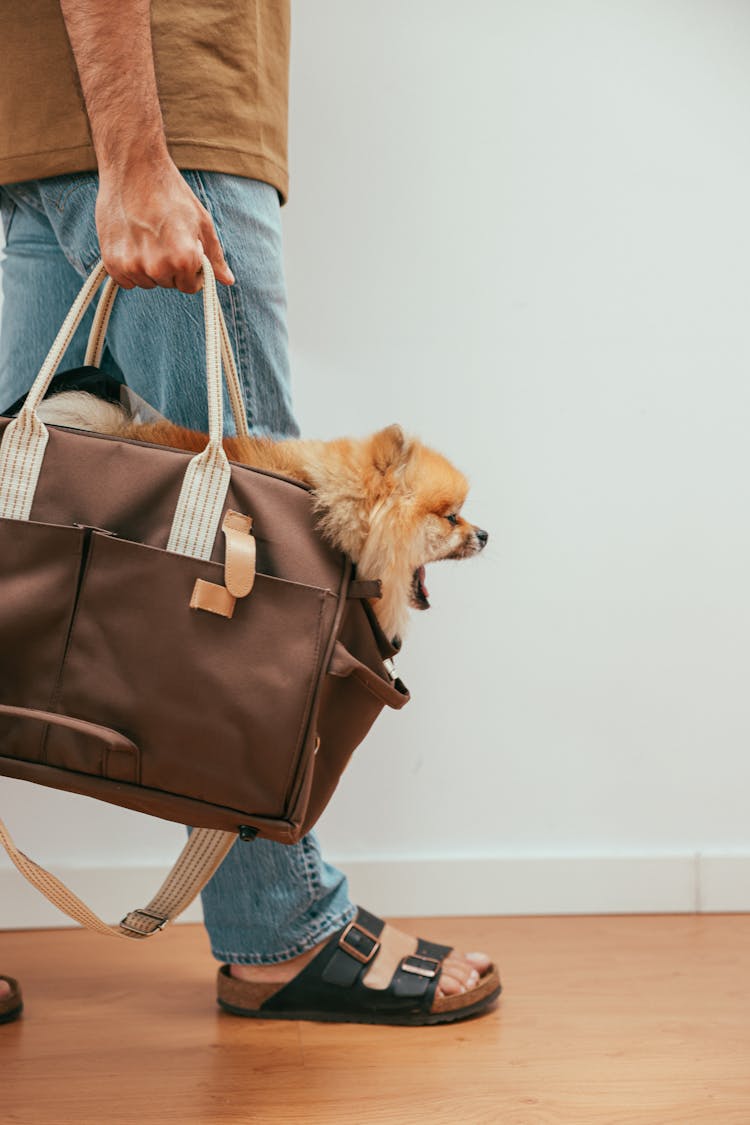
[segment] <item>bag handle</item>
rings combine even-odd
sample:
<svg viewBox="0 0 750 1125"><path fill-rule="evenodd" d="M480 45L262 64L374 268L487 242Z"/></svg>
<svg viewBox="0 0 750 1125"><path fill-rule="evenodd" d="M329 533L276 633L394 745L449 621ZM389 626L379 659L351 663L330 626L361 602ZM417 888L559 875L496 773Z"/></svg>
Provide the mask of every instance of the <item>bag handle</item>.
<svg viewBox="0 0 750 1125"><path fill-rule="evenodd" d="M220 312L214 273L208 258L204 254L202 261L204 278L203 297L206 345L206 371L208 402L209 436L205 450L190 459L183 481L167 546L167 550L202 559L210 558L230 479L230 466L222 445L223 413ZM0 517L29 520L50 432L37 414L37 410L84 314L107 275L101 261L92 270L65 319L19 414L6 427L0 447ZM227 338L226 347L231 352Z"/></svg>
<svg viewBox="0 0 750 1125"><path fill-rule="evenodd" d="M57 908L81 925L106 936L134 939L150 937L183 912L213 875L237 839L236 833L215 829L199 828L193 830L186 845L157 893L145 907L130 911L118 925L108 925L60 880L27 856L16 847L4 823L0 819L0 842L19 872Z"/></svg>
<svg viewBox="0 0 750 1125"><path fill-rule="evenodd" d="M33 708L4 704L0 704L0 714L25 719L29 719L64 727L78 733L95 737L101 742L108 752L124 752L136 756L140 755L138 748L132 741L119 731L87 720L83 720L60 713Z"/></svg>
<svg viewBox="0 0 750 1125"><path fill-rule="evenodd" d="M340 641L336 641L327 672L334 677L342 678L353 677L377 699L393 709L400 710L410 699L410 694L400 679L395 676L390 683L354 657Z"/></svg>
<svg viewBox="0 0 750 1125"><path fill-rule="evenodd" d="M218 302L220 340L222 360L237 436L249 437L245 405L238 373L221 304ZM120 288L112 278L108 277L104 285L96 310L90 333L84 361L85 366L100 367L109 323L114 303Z"/></svg>
<svg viewBox="0 0 750 1125"><path fill-rule="evenodd" d="M191 459L184 477L167 549L206 560L210 557L230 478L230 467L222 446L223 418L221 349L231 355L228 337L224 340L219 326L220 312L214 274L208 258L202 259L204 277L203 298L206 339L206 368L210 438L204 451ZM183 911L207 883L235 842L236 833L204 828L195 829L165 881L147 906L130 912L116 927L106 924L61 882L17 848L1 820L0 840L17 869L55 905L74 920L103 934L138 939L152 935ZM20 412L7 426L0 447L0 516L28 521L50 433L36 412L84 314L107 275L101 261L94 266L65 319Z"/></svg>

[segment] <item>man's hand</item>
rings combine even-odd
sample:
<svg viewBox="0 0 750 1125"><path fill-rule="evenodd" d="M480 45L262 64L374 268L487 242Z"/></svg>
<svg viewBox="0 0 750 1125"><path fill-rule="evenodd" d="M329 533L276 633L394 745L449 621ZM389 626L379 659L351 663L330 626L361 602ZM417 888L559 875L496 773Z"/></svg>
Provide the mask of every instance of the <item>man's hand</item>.
<svg viewBox="0 0 750 1125"><path fill-rule="evenodd" d="M120 174L108 170L100 171L100 186L96 208L96 221L102 257L106 270L122 288L163 286L176 288L186 293L194 293L202 286L201 256L204 252L211 262L218 281L231 285L235 279L226 263L211 217L192 192L169 156L141 164L133 163Z"/></svg>
<svg viewBox="0 0 750 1125"><path fill-rule="evenodd" d="M235 279L228 268L210 215L192 193L168 154L156 84L150 29L150 0L59 0L77 66L98 163L100 185L96 208L96 222L103 261L112 278L124 288L165 286L191 293L201 288L201 252L210 260L218 281L231 285Z"/></svg>

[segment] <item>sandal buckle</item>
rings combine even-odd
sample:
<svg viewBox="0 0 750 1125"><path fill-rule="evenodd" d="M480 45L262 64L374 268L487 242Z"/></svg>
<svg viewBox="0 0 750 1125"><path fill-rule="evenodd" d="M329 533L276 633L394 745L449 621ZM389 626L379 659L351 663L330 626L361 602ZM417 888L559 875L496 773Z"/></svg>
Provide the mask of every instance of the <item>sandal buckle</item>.
<svg viewBox="0 0 750 1125"><path fill-rule="evenodd" d="M363 964L368 964L379 951L381 944L377 936L373 934L354 920L347 925L338 942L340 948ZM371 943L369 949L358 948L362 938ZM351 934L357 935L349 940Z"/></svg>
<svg viewBox="0 0 750 1125"><path fill-rule="evenodd" d="M441 963L439 959L424 956L417 954L413 954L403 958L400 967L402 971L428 979L432 979L437 976Z"/></svg>

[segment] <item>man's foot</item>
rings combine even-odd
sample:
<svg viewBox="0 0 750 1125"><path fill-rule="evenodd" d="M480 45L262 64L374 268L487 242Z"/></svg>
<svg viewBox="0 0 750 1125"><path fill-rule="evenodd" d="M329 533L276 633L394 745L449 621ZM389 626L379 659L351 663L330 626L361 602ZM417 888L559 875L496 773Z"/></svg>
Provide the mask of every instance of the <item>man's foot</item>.
<svg viewBox="0 0 750 1125"><path fill-rule="evenodd" d="M0 1001L7 999L11 993L11 987L7 980L0 978Z"/></svg>
<svg viewBox="0 0 750 1125"><path fill-rule="evenodd" d="M252 1018L421 1026L463 1019L488 1011L502 991L498 971L484 954L461 954L444 945L413 938L360 907L354 920L304 955L274 966L223 965L218 971L217 1000L221 1008L232 1014Z"/></svg>
<svg viewBox="0 0 750 1125"><path fill-rule="evenodd" d="M363 984L371 988L387 988L402 958L417 952L417 939L387 924L380 936L381 950L363 979ZM445 958L437 992L438 997L459 995L475 987L491 965L490 957L482 953L464 954L453 950ZM311 950L297 957L275 965L230 965L230 973L233 978L243 981L257 983L288 983L317 955L330 938L326 938Z"/></svg>

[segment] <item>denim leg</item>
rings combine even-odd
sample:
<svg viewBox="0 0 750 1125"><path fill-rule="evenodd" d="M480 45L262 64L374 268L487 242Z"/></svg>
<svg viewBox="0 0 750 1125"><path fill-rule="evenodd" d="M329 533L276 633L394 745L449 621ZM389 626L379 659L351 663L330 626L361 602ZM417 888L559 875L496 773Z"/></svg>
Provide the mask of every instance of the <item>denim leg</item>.
<svg viewBox="0 0 750 1125"><path fill-rule="evenodd" d="M295 436L299 433L292 413L287 344L285 283L283 272L279 202L275 189L260 182L223 174L188 171L183 176L211 214L237 281L234 287L219 286L220 298L234 348L250 427L254 433L274 437ZM208 430L202 297L163 289L120 292L111 318L103 367L113 363L135 392L172 421L194 429ZM94 214L97 190L97 176L84 173L5 187L1 190L15 203L16 214L10 224L8 250L13 252L20 212L26 228L37 227L67 275L86 276L99 256ZM37 251L27 263L27 272L36 270L28 288L39 303L47 302L46 279L42 282L42 262ZM82 329L76 351L70 351L65 367L81 363L86 341ZM225 432L234 433L226 390L224 391ZM35 351L45 353L55 335L49 335L45 308L45 337ZM58 328L67 310L59 300L53 310ZM39 321L30 318L27 331L33 335ZM9 287L16 277L8 276Z"/></svg>
<svg viewBox="0 0 750 1125"><path fill-rule="evenodd" d="M204 916L213 955L221 961L246 964L273 964L287 960L307 951L351 920L357 911L348 898L346 878L341 872L324 861L315 833L309 833L299 844L291 846L261 839L250 842L238 841L202 893Z"/></svg>
<svg viewBox="0 0 750 1125"><path fill-rule="evenodd" d="M41 366L63 320L80 289L82 278L62 252L54 232L41 209L33 204L38 201L32 184L11 195L0 186L0 201L5 239L0 277L3 295L0 329L0 410L5 409L29 389ZM80 331L69 347L63 366L72 367L83 365L86 337L93 318L93 310L89 310Z"/></svg>
<svg viewBox="0 0 750 1125"><path fill-rule="evenodd" d="M4 308L0 347L0 408L27 390L85 276L99 255L94 218L97 176L84 173L0 188L7 231L7 251L2 265ZM216 173L186 172L185 179L211 213L237 283L233 288L218 287L237 361L251 430L270 436L289 436L298 433L291 409L286 334L286 300L282 264L279 204L275 189L256 181ZM313 833L294 846L268 841L238 842L203 892L204 916L215 957L238 963L276 964L308 950L354 917L345 876L324 861ZM193 429L207 428L202 298L159 289L122 292L115 305L103 363L164 415ZM85 347L85 330L69 351L65 367L80 365ZM225 418L230 418L225 392Z"/></svg>

